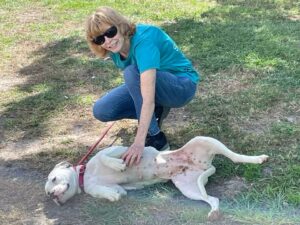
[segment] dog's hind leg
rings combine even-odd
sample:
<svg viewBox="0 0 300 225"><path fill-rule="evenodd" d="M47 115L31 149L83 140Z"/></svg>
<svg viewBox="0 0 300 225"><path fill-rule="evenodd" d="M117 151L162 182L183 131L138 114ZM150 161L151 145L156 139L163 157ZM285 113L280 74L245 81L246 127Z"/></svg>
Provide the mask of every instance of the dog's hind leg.
<svg viewBox="0 0 300 225"><path fill-rule="evenodd" d="M233 161L235 163L247 163L260 164L264 162L268 159L268 157L267 155L251 156L240 154L234 152L229 149L222 143L216 140L216 145L221 151L218 153L227 157Z"/></svg>
<svg viewBox="0 0 300 225"><path fill-rule="evenodd" d="M197 182L198 187L201 194L204 198L204 202L205 201L210 204L211 208L211 210L208 215L208 218L211 219L215 219L219 217L219 199L208 195L206 191L205 186L206 185L208 181L208 177L214 174L216 170L214 166L211 166L210 168L205 171L198 177Z"/></svg>
<svg viewBox="0 0 300 225"><path fill-rule="evenodd" d="M198 187L203 197L207 198L208 196L206 191L205 186L208 181L208 177L214 174L216 170L214 166L211 166L210 168L206 170L198 177L197 182Z"/></svg>
<svg viewBox="0 0 300 225"><path fill-rule="evenodd" d="M211 209L208 215L209 220L210 219L217 219L219 216L219 200L218 198L207 195L206 191L204 187L204 186L208 179L207 178L215 172L215 168L211 166L211 168L203 172L204 171L186 171L185 173L179 174L173 177L172 176L172 180L175 185L182 193L182 194L191 199L196 200L201 200L207 202L211 207Z"/></svg>
<svg viewBox="0 0 300 225"><path fill-rule="evenodd" d="M249 163L260 164L267 160L268 156L267 155L251 156L244 155L236 153L227 148L224 144L217 140L213 138L209 137L200 137L200 136L195 138L190 141L194 148L193 149L198 147L201 153L207 152L210 154L220 154L225 156L232 160L233 162L238 163Z"/></svg>

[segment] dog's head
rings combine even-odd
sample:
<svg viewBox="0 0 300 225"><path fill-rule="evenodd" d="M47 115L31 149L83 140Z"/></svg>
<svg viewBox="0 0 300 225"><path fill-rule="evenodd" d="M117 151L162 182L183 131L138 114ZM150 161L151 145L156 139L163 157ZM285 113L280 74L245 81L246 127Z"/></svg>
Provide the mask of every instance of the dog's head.
<svg viewBox="0 0 300 225"><path fill-rule="evenodd" d="M47 195L53 199L56 204L61 205L76 194L78 189L77 173L71 164L67 162L62 162L58 164L54 167L54 168L50 173L48 177L48 179L45 185L45 190Z"/></svg>

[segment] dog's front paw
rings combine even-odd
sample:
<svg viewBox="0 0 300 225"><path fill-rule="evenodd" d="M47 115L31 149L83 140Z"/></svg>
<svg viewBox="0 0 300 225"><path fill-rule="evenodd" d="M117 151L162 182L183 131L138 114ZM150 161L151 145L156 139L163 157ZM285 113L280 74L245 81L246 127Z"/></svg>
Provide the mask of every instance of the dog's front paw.
<svg viewBox="0 0 300 225"><path fill-rule="evenodd" d="M261 155L260 154L258 163L260 164L268 160L269 156L267 155Z"/></svg>
<svg viewBox="0 0 300 225"><path fill-rule="evenodd" d="M120 200L120 199L122 195L123 194L114 191L110 191L106 193L105 194L105 198L112 202Z"/></svg>
<svg viewBox="0 0 300 225"><path fill-rule="evenodd" d="M120 171L121 172L125 170L126 169L126 165L123 159L113 159L112 161L111 159L110 166L111 168L117 171Z"/></svg>
<svg viewBox="0 0 300 225"><path fill-rule="evenodd" d="M107 155L102 155L101 159L103 164L108 167L116 171L122 172L123 171L126 169L126 165L123 159L119 158L115 158L106 156Z"/></svg>

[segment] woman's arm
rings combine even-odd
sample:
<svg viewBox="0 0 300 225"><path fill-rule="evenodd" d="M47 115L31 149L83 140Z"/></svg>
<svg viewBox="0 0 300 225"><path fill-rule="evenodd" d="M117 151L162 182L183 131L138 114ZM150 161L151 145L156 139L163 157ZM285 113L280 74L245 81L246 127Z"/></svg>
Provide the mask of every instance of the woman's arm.
<svg viewBox="0 0 300 225"><path fill-rule="evenodd" d="M137 133L134 142L123 155L122 157L125 161L127 165L131 166L134 162L139 163L145 146L145 141L151 120L154 111L155 103L155 89L156 73L156 69L147 70L141 74L141 93L143 100L140 117Z"/></svg>
<svg viewBox="0 0 300 225"><path fill-rule="evenodd" d="M134 142L140 143L144 144L149 127L152 116L154 111L155 103L155 89L156 71L155 69L151 69L146 71L141 74L141 92L143 99L143 103L142 105L140 119L137 134Z"/></svg>

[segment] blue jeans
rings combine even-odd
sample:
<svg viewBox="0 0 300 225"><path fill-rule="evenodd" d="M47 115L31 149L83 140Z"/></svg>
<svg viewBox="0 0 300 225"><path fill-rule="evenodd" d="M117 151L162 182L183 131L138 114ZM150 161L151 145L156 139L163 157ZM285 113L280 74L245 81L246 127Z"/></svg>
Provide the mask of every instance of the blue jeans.
<svg viewBox="0 0 300 225"><path fill-rule="evenodd" d="M113 89L95 102L93 109L93 113L95 118L103 122L112 121L123 119L139 119L142 105L142 97L140 87L140 73L135 65L131 65L124 69L124 77L125 83ZM188 103L194 97L197 87L197 85L188 78L182 77L178 77L168 72L157 71L156 76L155 105L158 106L162 106L172 108L176 108L181 107ZM148 132L151 136L157 134L160 130L154 114L153 114Z"/></svg>

